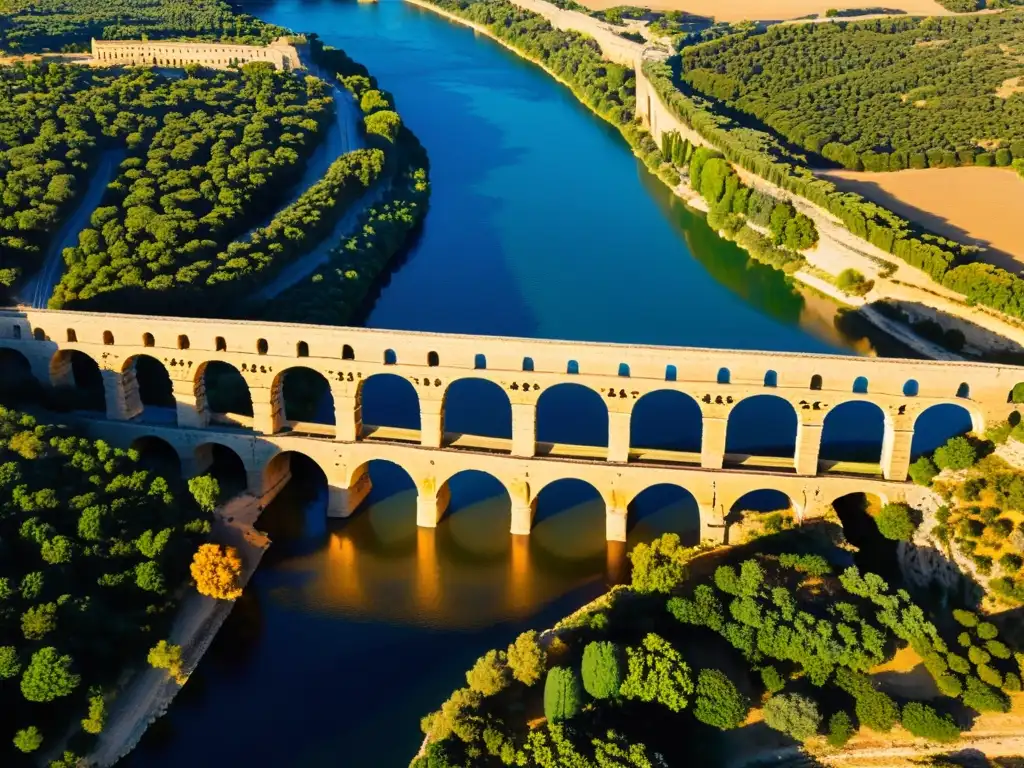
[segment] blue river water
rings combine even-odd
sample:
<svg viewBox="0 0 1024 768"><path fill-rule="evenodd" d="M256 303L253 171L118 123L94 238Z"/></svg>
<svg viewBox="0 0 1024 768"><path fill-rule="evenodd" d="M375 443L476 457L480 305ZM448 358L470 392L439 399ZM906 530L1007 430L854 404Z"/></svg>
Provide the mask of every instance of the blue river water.
<svg viewBox="0 0 1024 768"><path fill-rule="evenodd" d="M834 306L819 298L802 296L777 272L748 261L742 251L718 237L644 169L615 130L595 117L546 74L487 39L400 0L369 4L331 0L259 0L244 9L287 28L314 32L369 67L430 153L433 196L425 227L366 316L373 327L592 340L814 352L875 353L871 342L837 329ZM461 684L463 671L488 648L507 645L524 628L541 628L624 577L626 547L604 542L604 510L588 486L567 480L544 491L530 538L508 535L508 500L494 480L470 473L453 479L450 512L435 531L416 529L413 491L400 468L373 465L374 490L365 507L346 523L326 522L315 473L300 476L259 521L275 542L193 679L127 762L130 766L405 766L419 745L418 720ZM640 499L629 545L671 529L694 535L695 511L687 498L654 490ZM592 404L568 397L540 415L540 440L546 428L576 442L600 441ZM751 416L746 445L768 449L788 427L788 413L768 408ZM394 405L400 393L384 390L364 396L364 421L399 425L416 415ZM487 434L494 411L481 390L449 404L453 430L473 420ZM651 444L692 443L692 434L655 412L648 426Z"/></svg>

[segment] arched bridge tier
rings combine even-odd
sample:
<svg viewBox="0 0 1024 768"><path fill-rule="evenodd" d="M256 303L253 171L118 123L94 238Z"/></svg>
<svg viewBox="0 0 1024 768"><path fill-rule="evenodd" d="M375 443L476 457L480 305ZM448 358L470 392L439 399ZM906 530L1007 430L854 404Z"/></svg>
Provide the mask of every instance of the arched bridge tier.
<svg viewBox="0 0 1024 768"><path fill-rule="evenodd" d="M437 464L474 468L474 463L495 461L525 473L535 465L508 459L538 459L537 466L564 465L608 477L656 473L662 478L700 475L698 469L755 474L803 488L807 477L860 474L898 482L906 479L916 419L931 406L953 403L968 411L975 431L1009 415L1009 391L1024 378L1024 368L1006 365L560 341L392 331L345 327L20 309L0 311L0 346L23 354L37 380L56 387L75 385L71 357L85 355L97 364L102 376L108 428L147 420L135 378L135 362L145 355L161 364L169 376L174 406L165 420L190 433L234 435L244 426L244 438L260 445L302 439L342 457L370 455L374 450L413 451L410 456L430 455ZM607 411L607 444L592 446L537 442L537 405L548 390L571 382L598 394ZM780 458L725 453L730 415L744 400L767 394L787 402L797 415L794 455ZM689 453L630 445L633 409L647 394L663 391L682 393L699 408L700 448ZM829 413L852 401L868 402L881 412L884 429L881 461L872 466L819 461L823 429ZM501 388L511 411L511 438L444 433L444 406L453 383L478 378ZM385 373L405 379L419 404L418 430L363 424L362 395L366 382ZM282 396L285 373L298 368L311 369L327 380L333 400L334 425L287 421ZM234 366L252 398L252 417L214 412L206 393L206 372L212 362Z"/></svg>

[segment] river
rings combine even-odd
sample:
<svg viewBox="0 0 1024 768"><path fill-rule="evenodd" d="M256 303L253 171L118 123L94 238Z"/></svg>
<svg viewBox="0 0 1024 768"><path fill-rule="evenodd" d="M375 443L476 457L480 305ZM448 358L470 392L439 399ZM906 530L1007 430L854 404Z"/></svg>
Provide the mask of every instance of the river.
<svg viewBox="0 0 1024 768"><path fill-rule="evenodd" d="M245 10L297 31L314 31L364 64L395 97L400 111L430 153L433 196L424 231L382 290L365 321L375 327L595 340L823 352L875 353L871 342L836 330L834 304L798 293L781 274L747 260L742 251L717 236L643 168L614 129L597 119L543 72L484 37L397 0L368 5L334 0L261 0ZM406 765L419 744L418 720L461 684L463 672L486 649L507 644L524 628L543 628L626 574L625 547L604 542L603 509L588 488L566 481L541 495L535 532L527 539L508 535L508 502L493 481L472 474L453 479L451 510L436 531L416 529L413 492L400 469L373 465L374 490L367 505L348 522L326 522L316 482L294 482L260 519L274 542L251 584L194 677L127 763L148 768L190 765L397 767ZM694 530L693 510L683 497L653 493L644 498L630 544L666 530ZM570 431L586 432L588 416L570 404L552 416ZM371 424L388 408L384 394L364 401L364 419ZM482 401L466 405L460 418L486 420L489 410ZM774 422L766 416L753 431L773 435Z"/></svg>

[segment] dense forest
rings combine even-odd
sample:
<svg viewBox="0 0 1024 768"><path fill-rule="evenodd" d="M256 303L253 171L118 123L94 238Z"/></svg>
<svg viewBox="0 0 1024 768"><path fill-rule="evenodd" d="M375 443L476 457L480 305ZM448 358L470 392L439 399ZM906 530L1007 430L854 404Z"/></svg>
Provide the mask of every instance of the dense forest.
<svg viewBox="0 0 1024 768"><path fill-rule="evenodd" d="M829 543L830 534L820 531L776 533L758 541L756 549L739 547L694 560L703 550L682 548L674 533L632 550L632 588L614 591L557 625L557 636L540 643L535 632L523 634L505 650L489 651L466 674L466 683L422 723L431 743L416 767L521 765L539 768L622 766L646 768L686 764L698 742L704 762L737 761L746 737L755 738L758 752L770 748L772 741L747 729L748 713L759 708L764 725L779 732L778 746L809 743L842 747L861 728L885 735L898 726L932 742L955 742L973 719L972 712L1007 712L1011 706L1007 692L1021 691L1020 666L996 626L968 610L956 610L936 624L907 591L848 564L849 554ZM935 690L925 701L917 690L881 687L871 674L904 647L921 658Z"/></svg>
<svg viewBox="0 0 1024 768"><path fill-rule="evenodd" d="M189 563L197 546L210 530L211 515L200 510L179 479L163 478L146 467L136 452L116 449L37 422L33 417L0 407L0 705L6 714L0 744L0 764L21 764L16 755L54 746L71 733L67 749L80 756L88 750L92 735L102 731L112 692L126 664L145 665L147 649L166 635L176 602L175 591L188 579Z"/></svg>
<svg viewBox="0 0 1024 768"><path fill-rule="evenodd" d="M962 165L1009 166L1014 157L1024 157L1024 91L1002 86L1024 72L1024 11L974 17L894 18L853 23L774 25L762 34L734 35L683 50L681 75L689 87L769 126L791 143L849 169L875 171Z"/></svg>
<svg viewBox="0 0 1024 768"><path fill-rule="evenodd" d="M160 290L172 287L178 273L209 264L220 248L258 221L300 171L305 157L321 135L323 122L333 115L333 99L328 85L320 79L276 71L269 64L248 64L236 72L202 72L193 68L185 78L170 78L149 70L135 70L116 78L100 90L105 104L119 105L113 131L125 141L131 155L121 163L121 173L109 186L103 203L92 214L90 227L80 232L78 246L64 253L68 267L51 300L51 307L61 307L110 291L131 287Z"/></svg>
<svg viewBox="0 0 1024 768"><path fill-rule="evenodd" d="M16 53L35 52L43 50L87 50L90 39L141 39L144 35L152 39L188 37L266 43L285 34L284 30L247 15L235 13L225 0L68 0L0 0L0 52Z"/></svg>

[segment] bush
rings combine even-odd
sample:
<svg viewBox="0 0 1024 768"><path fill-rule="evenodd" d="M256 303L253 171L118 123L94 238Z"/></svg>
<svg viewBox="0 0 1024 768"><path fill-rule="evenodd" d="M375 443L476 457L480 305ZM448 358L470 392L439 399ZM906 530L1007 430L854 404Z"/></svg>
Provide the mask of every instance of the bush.
<svg viewBox="0 0 1024 768"><path fill-rule="evenodd" d="M959 678L951 674L944 674L936 678L936 683L939 690L943 695L955 698L960 696L963 690L963 686Z"/></svg>
<svg viewBox="0 0 1024 768"><path fill-rule="evenodd" d="M761 675L762 681L766 689L770 693L776 693L784 688L785 682L781 675L775 667L771 666L766 666L761 671Z"/></svg>
<svg viewBox="0 0 1024 768"><path fill-rule="evenodd" d="M877 732L884 733L890 731L899 718L899 711L896 704L892 698L883 692L874 690L866 690L857 696L855 710L857 717L861 724Z"/></svg>
<svg viewBox="0 0 1024 768"><path fill-rule="evenodd" d="M1012 654L1007 646L999 640L992 639L987 641L985 644L986 649L996 658L1005 660L1010 658Z"/></svg>
<svg viewBox="0 0 1024 768"><path fill-rule="evenodd" d="M623 697L651 702L656 701L674 712L680 711L687 706L689 696L694 690L689 668L677 650L666 640L657 634L649 633L644 639L641 647L627 647L627 675L619 691Z"/></svg>
<svg viewBox="0 0 1024 768"><path fill-rule="evenodd" d="M966 688L962 700L965 705L979 712L1008 712L1010 708L1009 697L975 677L967 677Z"/></svg>
<svg viewBox="0 0 1024 768"><path fill-rule="evenodd" d="M960 609L954 609L952 613L954 620L961 625L968 628L972 628L978 625L978 617L972 612Z"/></svg>
<svg viewBox="0 0 1024 768"><path fill-rule="evenodd" d="M537 632L532 630L523 633L518 636L514 643L510 644L507 651L507 662L513 677L528 686L534 685L543 676L547 659L547 654L539 645Z"/></svg>
<svg viewBox="0 0 1024 768"><path fill-rule="evenodd" d="M869 292L873 286L873 281L866 280L863 274L853 268L848 268L839 273L836 279L836 286L843 292L853 295L861 296Z"/></svg>
<svg viewBox="0 0 1024 768"><path fill-rule="evenodd" d="M949 715L941 715L932 707L919 702L909 702L904 706L902 714L902 725L914 735L920 737L939 742L952 742L958 739L960 735L960 730Z"/></svg>
<svg viewBox="0 0 1024 768"><path fill-rule="evenodd" d="M24 753L30 753L39 749L43 742L43 736L37 727L33 726L16 731L13 741L16 748Z"/></svg>
<svg viewBox="0 0 1024 768"><path fill-rule="evenodd" d="M715 669L704 669L698 674L694 715L700 721L723 730L733 729L741 725L746 718L749 707L747 700L725 674Z"/></svg>
<svg viewBox="0 0 1024 768"><path fill-rule="evenodd" d="M154 668L167 670L168 674L180 683L184 681L182 650L181 646L170 644L165 640L161 640L148 652L147 661Z"/></svg>
<svg viewBox="0 0 1024 768"><path fill-rule="evenodd" d="M917 524L913 518L913 512L909 506L903 503L891 503L885 505L877 516L875 521L880 533L888 539L908 541L912 540Z"/></svg>
<svg viewBox="0 0 1024 768"><path fill-rule="evenodd" d="M556 666L549 670L546 679L544 693L544 709L545 715L549 722L555 723L571 719L582 709L584 693L578 676L574 670L566 667Z"/></svg>
<svg viewBox="0 0 1024 768"><path fill-rule="evenodd" d="M618 696L623 677L623 672L620 650L614 643L606 641L595 641L587 644L584 650L582 662L582 677L583 687L590 696L596 699L606 699Z"/></svg>
<svg viewBox="0 0 1024 768"><path fill-rule="evenodd" d="M830 745L837 748L844 746L852 736L854 732L853 726L849 715L844 711L840 710L832 715L829 720L827 740Z"/></svg>
<svg viewBox="0 0 1024 768"><path fill-rule="evenodd" d="M970 664L966 658L954 653L949 653L946 659L948 665L951 670L960 674L967 674L970 672L971 668Z"/></svg>
<svg viewBox="0 0 1024 768"><path fill-rule="evenodd" d="M473 667L466 674L468 687L484 696L494 696L509 685L509 671L505 652L491 650L477 660Z"/></svg>
<svg viewBox="0 0 1024 768"><path fill-rule="evenodd" d="M969 648L968 655L970 661L976 665L987 664L991 659L990 654L979 646L973 646Z"/></svg>
<svg viewBox="0 0 1024 768"><path fill-rule="evenodd" d="M816 735L821 719L816 703L808 697L794 693L780 693L770 697L763 708L764 719L767 725L802 742L806 741Z"/></svg>
<svg viewBox="0 0 1024 768"><path fill-rule="evenodd" d="M977 627L976 631L979 638L987 640L996 638L998 634L998 630L994 624L987 622L980 622Z"/></svg>
<svg viewBox="0 0 1024 768"><path fill-rule="evenodd" d="M1024 566L1024 560L1019 555L1012 553L1004 553L998 561L1001 568L1004 573L1015 574Z"/></svg>
<svg viewBox="0 0 1024 768"><path fill-rule="evenodd" d="M910 465L909 472L911 478L917 485L928 486L939 471L932 460L926 456L922 456Z"/></svg>
<svg viewBox="0 0 1024 768"><path fill-rule="evenodd" d="M1003 679L1003 689L1008 692L1020 692L1022 688L1022 684L1020 676L1014 673L1007 673Z"/></svg>
<svg viewBox="0 0 1024 768"><path fill-rule="evenodd" d="M977 462L977 453L975 447L966 437L959 436L952 438L934 452L934 462L941 469L949 469L956 470L969 468Z"/></svg>
<svg viewBox="0 0 1024 768"><path fill-rule="evenodd" d="M693 556L694 550L683 547L678 534L668 533L654 539L649 545L640 543L628 554L632 564L632 587L638 591L668 593L685 580L687 576L686 564Z"/></svg>

